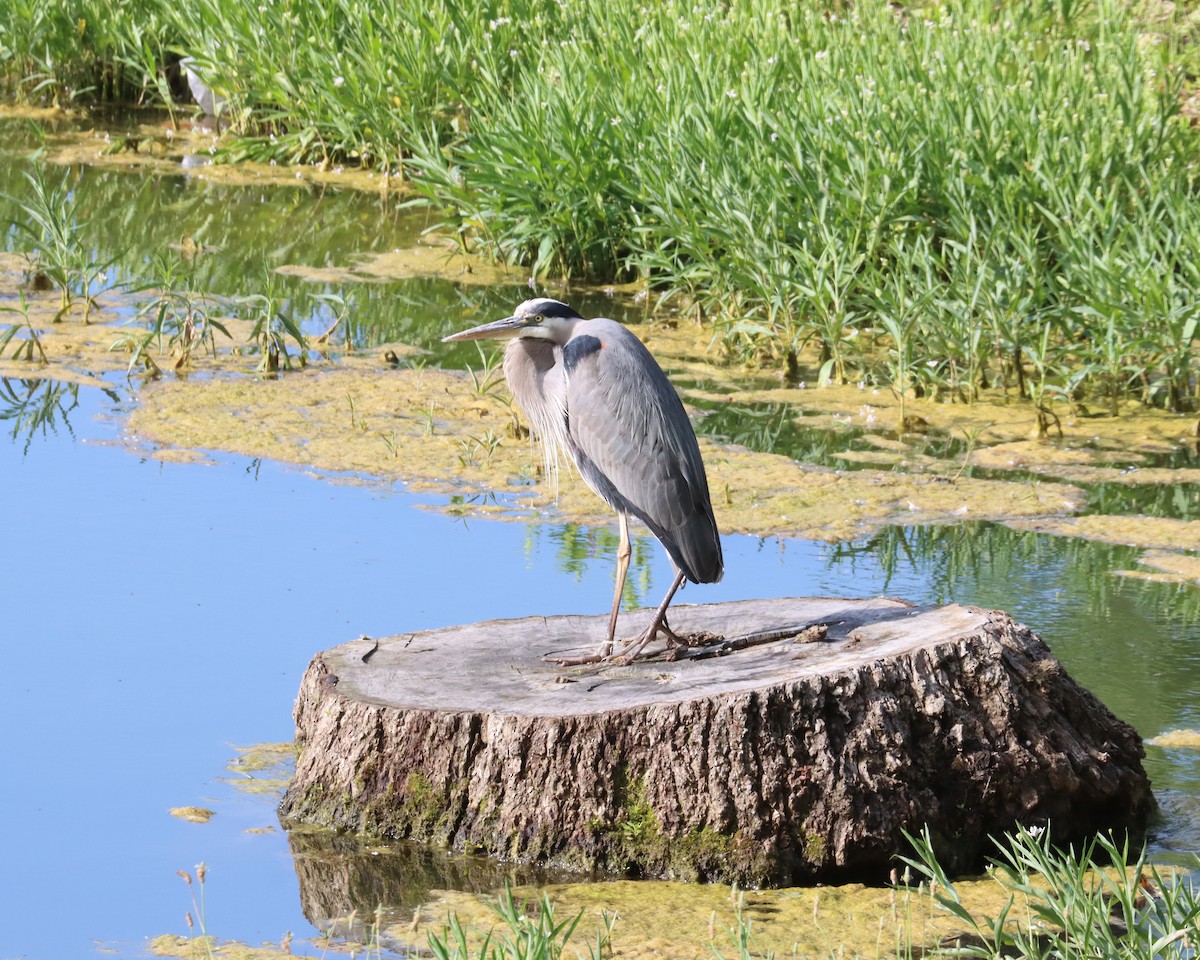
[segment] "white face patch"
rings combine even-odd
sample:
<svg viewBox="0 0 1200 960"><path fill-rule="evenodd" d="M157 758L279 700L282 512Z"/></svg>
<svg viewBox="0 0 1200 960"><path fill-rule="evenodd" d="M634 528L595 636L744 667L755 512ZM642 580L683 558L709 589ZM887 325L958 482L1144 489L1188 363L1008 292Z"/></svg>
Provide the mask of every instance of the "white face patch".
<svg viewBox="0 0 1200 960"><path fill-rule="evenodd" d="M574 325L579 322L579 318L573 317L547 316L539 318L537 322L521 327L518 335L522 337L529 337L549 340L561 344L566 342Z"/></svg>
<svg viewBox="0 0 1200 960"><path fill-rule="evenodd" d="M526 338L532 338L552 340L555 338L552 330L548 328L547 321L543 320L540 322L519 328L518 336Z"/></svg>

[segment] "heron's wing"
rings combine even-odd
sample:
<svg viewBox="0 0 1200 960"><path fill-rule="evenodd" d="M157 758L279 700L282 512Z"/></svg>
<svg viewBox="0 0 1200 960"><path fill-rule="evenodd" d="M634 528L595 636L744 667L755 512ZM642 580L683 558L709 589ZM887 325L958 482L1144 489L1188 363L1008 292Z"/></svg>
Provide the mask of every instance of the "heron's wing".
<svg viewBox="0 0 1200 960"><path fill-rule="evenodd" d="M566 378L566 427L572 453L585 480L615 508L633 513L651 528L683 572L695 582L711 582L721 578L722 558L704 468L693 428L673 387L648 351L635 336L615 321L598 319L579 323L561 353Z"/></svg>

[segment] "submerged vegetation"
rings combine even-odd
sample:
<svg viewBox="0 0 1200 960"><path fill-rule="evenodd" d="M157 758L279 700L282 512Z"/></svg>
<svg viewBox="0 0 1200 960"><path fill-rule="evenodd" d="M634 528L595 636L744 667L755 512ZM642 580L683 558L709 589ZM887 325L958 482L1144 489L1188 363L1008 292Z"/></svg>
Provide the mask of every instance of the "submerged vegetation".
<svg viewBox="0 0 1200 960"><path fill-rule="evenodd" d="M719 960L768 960L774 956L1042 958L1122 957L1131 960L1190 960L1200 928L1200 894L1192 876L1158 868L1104 836L1080 852L1056 850L1046 837L1023 830L999 843L986 879L953 883L940 865L927 836L912 838L913 854L896 886L884 890L860 887L747 892L716 886L697 889L708 922L695 929L696 911L688 906L664 907L655 888L676 886L664 883L565 885L539 890L533 899L521 901L507 883L494 899L466 894L428 904L414 904L412 921L392 922L395 905L362 903L347 917L332 918L313 946L372 957L428 955L437 960L594 960L651 955L669 959L709 955ZM191 895L187 937L159 936L151 948L156 955L186 957L242 956L246 946L216 940L204 911L204 864L199 865L195 887L189 874L180 870ZM291 934L274 946L253 947L255 958L291 954Z"/></svg>
<svg viewBox="0 0 1200 960"><path fill-rule="evenodd" d="M1158 12L1105 0L1027 4L959 0L926 6L666 3L641 5L628 0L454 0L382 6L364 1L137 0L135 12L110 0L6 4L0 12L0 83L11 97L61 102L142 100L171 106L186 100L182 56L225 102L223 159L368 165L412 184L463 246L533 271L602 281L640 279L713 321L728 351L779 365L797 379L883 384L900 396L971 402L989 387L1033 402L1043 430L1053 427L1052 399L1114 415L1129 401L1192 413L1200 404L1196 367L1200 293L1200 218L1196 210L1198 141L1184 114L1191 60L1186 11Z"/></svg>

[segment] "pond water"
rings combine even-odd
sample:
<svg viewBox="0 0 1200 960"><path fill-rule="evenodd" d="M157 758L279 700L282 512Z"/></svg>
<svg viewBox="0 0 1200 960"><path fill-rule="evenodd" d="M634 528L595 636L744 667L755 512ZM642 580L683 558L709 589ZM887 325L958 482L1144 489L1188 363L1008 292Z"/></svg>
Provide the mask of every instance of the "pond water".
<svg viewBox="0 0 1200 960"><path fill-rule="evenodd" d="M323 920L313 863L343 862L350 904L369 914L382 894L396 907L412 904L431 886L494 887L500 875L485 865L408 848L363 851L344 839L286 836L274 816L275 794L245 792L247 777L226 769L238 746L290 740L292 700L312 654L363 633L381 635L489 618L606 611L611 584L615 535L568 524L460 520L426 508L437 500L369 479L324 474L218 453L206 464L161 463L123 441L122 418L137 392L122 376L107 376L108 390L13 378L0 382L0 527L7 690L0 707L8 747L0 816L7 829L0 873L4 917L0 960L144 955L147 937L184 933L190 893L177 872L207 862L206 920L211 933L256 943L295 933L294 953L322 953L302 943ZM837 546L790 540L725 537L726 577L720 585L689 588L685 603L787 595L898 596L917 602L952 600L1007 610L1042 633L1071 673L1144 736L1200 725L1200 591L1111 575L1134 565L1140 550L1016 532L990 523L886 530L866 540ZM134 277L156 250L188 233L226 252L211 259L204 285L221 296L246 293L267 268L286 263L323 264L401 245L422 227L370 194L217 186L188 179L84 169L69 171L99 259L116 259L107 282ZM400 340L427 346L469 314L500 315L526 292L424 280L337 289L353 303L355 344ZM1147 764L1163 811L1151 838L1155 855L1170 859L1200 849L1200 753L1149 747ZM668 562L654 541L640 542L634 581L640 599L653 603L670 578ZM770 410L754 409L721 430L758 434L771 445ZM186 823L167 812L187 804L216 811L209 823ZM0 192L19 192L21 163L0 164ZM1178 510L1191 510L1195 491L1187 491ZM451 364L475 354L444 352Z"/></svg>

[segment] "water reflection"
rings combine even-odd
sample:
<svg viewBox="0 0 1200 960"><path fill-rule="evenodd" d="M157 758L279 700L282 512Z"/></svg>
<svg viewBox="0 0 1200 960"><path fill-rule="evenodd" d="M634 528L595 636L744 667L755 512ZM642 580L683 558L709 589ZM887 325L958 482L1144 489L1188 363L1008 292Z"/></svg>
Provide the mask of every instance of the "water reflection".
<svg viewBox="0 0 1200 960"><path fill-rule="evenodd" d="M592 561L601 560L601 567L615 566L620 534L612 527L594 527L571 523L549 525L545 532L530 527L531 538L536 534L545 536L556 548L555 552L559 568L577 580L582 579ZM631 557L629 570L622 594L624 606L643 606L653 587L651 570L654 558L660 548L652 537L631 534Z"/></svg>
<svg viewBox="0 0 1200 960"><path fill-rule="evenodd" d="M78 405L79 385L51 379L24 379L0 377L0 418L9 432L9 439L22 445L22 451L27 455L35 436L45 438L63 429L73 440L75 436L69 417Z"/></svg>
<svg viewBox="0 0 1200 960"><path fill-rule="evenodd" d="M385 923L406 920L438 890L449 889L478 893L493 893L507 882L519 884L542 884L581 878L528 865L502 864L493 860L459 854L407 841L380 846L351 835L301 828L288 833L288 844L295 861L301 908L306 918L318 929L329 930L337 923L340 934L346 934L343 919L354 913L371 923L380 904L386 908Z"/></svg>
<svg viewBox="0 0 1200 960"><path fill-rule="evenodd" d="M1114 515L1139 514L1190 520L1200 519L1200 484L1145 484L1101 483L1092 485L1088 489L1087 512ZM1193 466L1197 461L1192 451L1187 451L1185 455L1173 459L1185 461L1177 466Z"/></svg>
<svg viewBox="0 0 1200 960"><path fill-rule="evenodd" d="M858 448L865 431L848 425L836 431L825 428L818 429L807 425L791 405L774 403L749 404L700 402L695 404L703 413L696 423L697 433L719 441L746 447L751 450L777 453L810 464L825 466L848 467L835 455L848 449Z"/></svg>

